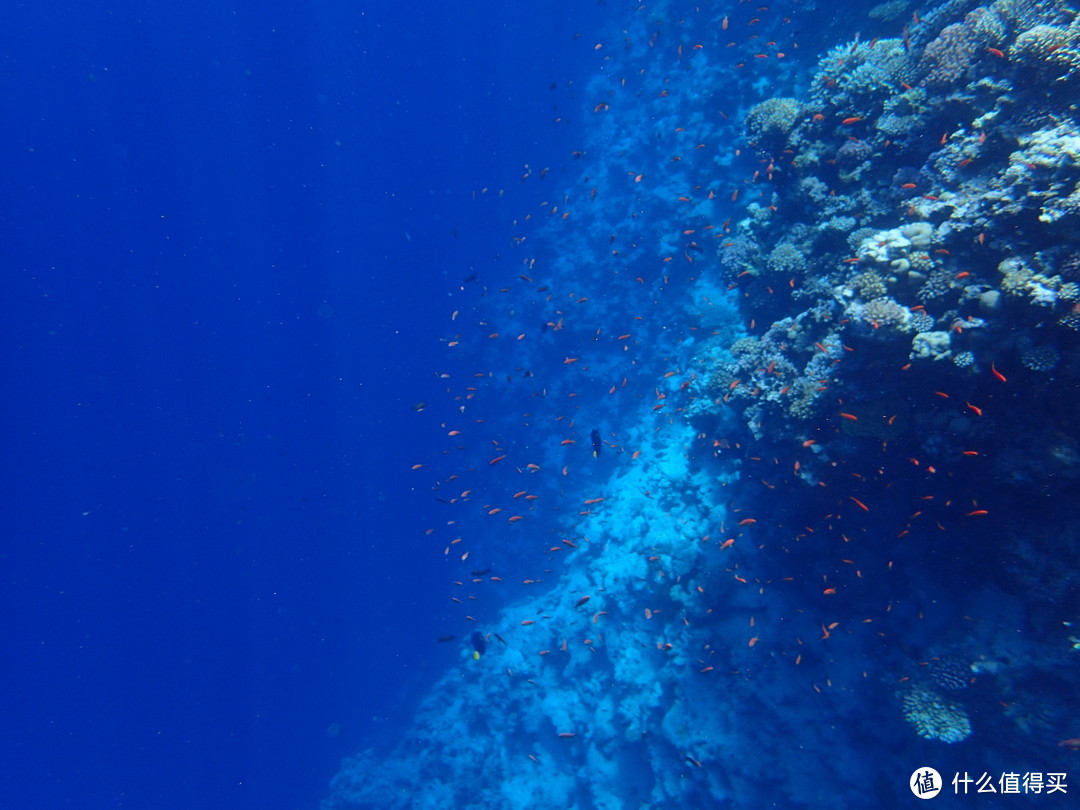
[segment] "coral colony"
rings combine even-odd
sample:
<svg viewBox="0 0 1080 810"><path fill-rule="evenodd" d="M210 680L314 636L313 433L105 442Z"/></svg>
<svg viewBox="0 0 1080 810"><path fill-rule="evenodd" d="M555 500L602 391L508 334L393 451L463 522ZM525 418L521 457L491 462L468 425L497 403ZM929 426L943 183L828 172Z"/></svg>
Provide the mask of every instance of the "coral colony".
<svg viewBox="0 0 1080 810"><path fill-rule="evenodd" d="M595 43L596 75L562 91L588 135L562 171L524 173L539 203L516 220L504 277L468 279L454 290L446 328L445 410L430 405L417 419L438 420L442 446L414 472L434 488L431 529L421 542L450 566L448 626L460 656L423 698L406 735L345 762L325 808L868 807L899 801L910 772L929 762L942 770L1077 771L1079 654L1076 650L1080 378L1080 16L1070 4L1045 0L953 1L919 7L899 0L829 15L808 2L731 3L656 2L622 7L610 38Z"/></svg>

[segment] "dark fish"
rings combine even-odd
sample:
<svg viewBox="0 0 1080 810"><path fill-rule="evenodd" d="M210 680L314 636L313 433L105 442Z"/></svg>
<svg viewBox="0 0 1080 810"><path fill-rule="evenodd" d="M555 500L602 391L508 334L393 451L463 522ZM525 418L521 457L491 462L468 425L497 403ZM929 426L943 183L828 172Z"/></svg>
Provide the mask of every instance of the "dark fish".
<svg viewBox="0 0 1080 810"><path fill-rule="evenodd" d="M602 441L601 436L598 430L594 429L590 433L594 458L598 458L602 449Z"/></svg>
<svg viewBox="0 0 1080 810"><path fill-rule="evenodd" d="M455 640L456 636L454 635L444 635L446 636L441 636L436 640L440 643L444 643L449 642Z"/></svg>
<svg viewBox="0 0 1080 810"><path fill-rule="evenodd" d="M478 273L474 272L465 278L462 283L464 284L476 281L478 277Z"/></svg>
<svg viewBox="0 0 1080 810"><path fill-rule="evenodd" d="M470 575L474 577L481 577L487 575L493 569L489 568L475 570L470 572Z"/></svg>
<svg viewBox="0 0 1080 810"><path fill-rule="evenodd" d="M474 631L471 636L471 641L473 648L473 658L478 660L482 654L486 651L486 642L482 633L478 631Z"/></svg>

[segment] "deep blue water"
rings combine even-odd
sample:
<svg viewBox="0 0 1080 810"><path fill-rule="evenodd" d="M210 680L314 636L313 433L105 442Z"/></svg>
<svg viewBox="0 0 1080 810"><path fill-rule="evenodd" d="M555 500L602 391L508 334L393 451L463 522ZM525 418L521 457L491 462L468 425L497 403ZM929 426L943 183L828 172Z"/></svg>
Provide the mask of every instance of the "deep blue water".
<svg viewBox="0 0 1080 810"><path fill-rule="evenodd" d="M4 182L2 209L5 399L4 689L3 805L13 807L309 807L319 800L341 756L406 710L411 694L446 662L431 641L445 597L430 587L442 560L414 553L419 519L405 460L420 457L431 438L416 428L412 404L431 398L439 348L431 322L453 282L486 268L505 241L509 207L469 205L474 189L513 185L524 163L551 161L575 135L552 122L550 83L571 79L583 55L572 34L601 16L591 6L556 15L544 4L507 8L499 2L461 5L198 3L168 8L133 1L94 6L50 2L12 5L1 14Z"/></svg>

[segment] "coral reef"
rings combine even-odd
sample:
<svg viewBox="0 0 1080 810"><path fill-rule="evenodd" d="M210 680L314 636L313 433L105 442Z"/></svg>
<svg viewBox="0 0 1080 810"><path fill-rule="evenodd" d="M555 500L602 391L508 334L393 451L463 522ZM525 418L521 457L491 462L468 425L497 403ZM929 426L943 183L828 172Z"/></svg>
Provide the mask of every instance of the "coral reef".
<svg viewBox="0 0 1080 810"><path fill-rule="evenodd" d="M480 496L455 471L441 505L455 510L444 556L465 555L469 536L497 538L478 548L496 560L527 560L529 578L497 574L503 594L493 600L487 562L457 573L453 598L460 622L487 639L480 661L465 649L421 705L414 732L385 756L362 755L344 768L328 807L851 807L868 805L866 775L919 740L958 744L984 767L1066 769L1055 741L1074 738L1080 652L1080 535L1071 509L1080 480L1075 414L1080 408L1080 126L1076 12L1050 0L948 0L928 9L893 1L857 13L879 36L843 41L853 29L826 22L817 48L796 54L783 14L675 5L640 9L620 35L624 49L599 48L603 67L586 92L596 121L580 174L562 197L543 194L550 219L529 240L505 287L489 286L453 314L475 319L489 355L457 370L454 407L492 435L460 475L505 474L508 485ZM547 507L548 521L530 535L490 529L509 503L522 529ZM897 798L884 788L874 804L893 806Z"/></svg>
<svg viewBox="0 0 1080 810"><path fill-rule="evenodd" d="M747 138L751 145L767 154L780 154L787 144L787 139L803 114L803 105L794 98L771 98L756 105L746 114L745 123Z"/></svg>
<svg viewBox="0 0 1080 810"><path fill-rule="evenodd" d="M903 709L905 718L915 729L919 736L932 740L953 744L966 740L971 734L971 725L966 711L956 702L948 700L930 688L915 685L909 688L902 698Z"/></svg>

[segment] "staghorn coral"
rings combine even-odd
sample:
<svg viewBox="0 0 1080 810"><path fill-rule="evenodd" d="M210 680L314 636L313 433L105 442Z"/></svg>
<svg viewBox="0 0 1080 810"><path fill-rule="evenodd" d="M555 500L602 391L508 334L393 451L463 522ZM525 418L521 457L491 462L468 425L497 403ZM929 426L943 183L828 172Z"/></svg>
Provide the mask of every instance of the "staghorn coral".
<svg viewBox="0 0 1080 810"><path fill-rule="evenodd" d="M971 735L971 727L969 718L962 706L946 699L930 688L914 684L903 697L902 701L905 718L915 729L920 737L952 744L961 742Z"/></svg>

